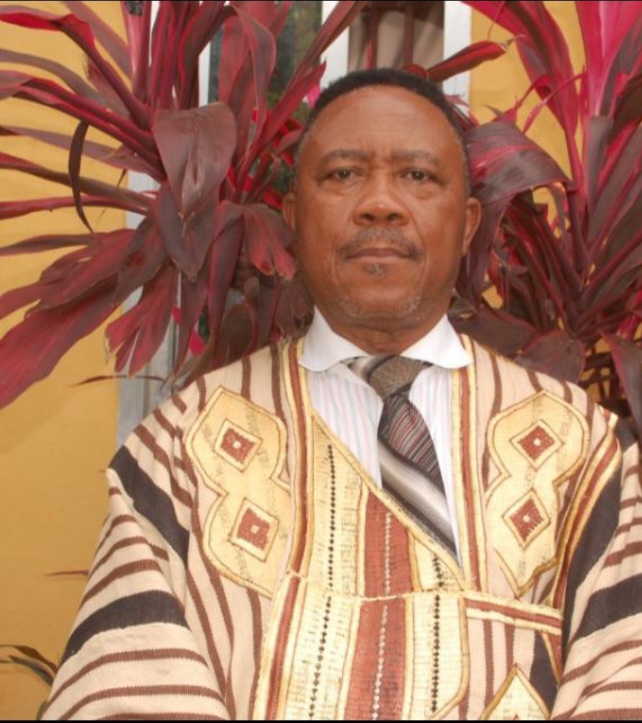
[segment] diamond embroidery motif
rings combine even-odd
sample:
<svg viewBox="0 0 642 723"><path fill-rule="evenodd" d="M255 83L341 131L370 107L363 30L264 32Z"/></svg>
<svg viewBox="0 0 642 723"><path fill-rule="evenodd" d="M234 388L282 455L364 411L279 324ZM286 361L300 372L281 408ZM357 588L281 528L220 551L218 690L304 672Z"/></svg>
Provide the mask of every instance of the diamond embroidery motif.
<svg viewBox="0 0 642 723"><path fill-rule="evenodd" d="M271 515L245 498L237 515L237 521L234 526L230 541L245 551L262 561L266 559L275 537L278 526L278 520Z"/></svg>
<svg viewBox="0 0 642 723"><path fill-rule="evenodd" d="M218 435L215 446L215 451L240 470L243 471L247 468L260 444L261 440L226 419L221 428Z"/></svg>
<svg viewBox="0 0 642 723"><path fill-rule="evenodd" d="M529 461L535 468L539 467L556 451L562 446L562 442L548 426L544 422L540 421L531 427L524 433L518 435L512 439L514 445Z"/></svg>
<svg viewBox="0 0 642 723"><path fill-rule="evenodd" d="M532 542L550 523L550 519L543 506L539 498L534 492L530 492L513 506L508 511L504 516L504 520L515 535L523 548L528 547Z"/></svg>

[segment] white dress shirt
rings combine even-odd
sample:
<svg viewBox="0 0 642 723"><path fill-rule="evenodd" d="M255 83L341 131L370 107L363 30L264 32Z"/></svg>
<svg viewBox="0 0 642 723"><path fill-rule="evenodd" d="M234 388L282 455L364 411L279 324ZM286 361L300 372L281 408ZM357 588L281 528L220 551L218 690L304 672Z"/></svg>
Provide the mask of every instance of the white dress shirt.
<svg viewBox="0 0 642 723"><path fill-rule="evenodd" d="M319 415L338 438L342 441L373 479L381 486L381 479L378 457L377 430L384 403L374 389L352 372L343 360L369 355L351 342L335 333L317 308L306 338L300 363L308 372L308 385L312 404ZM403 356L429 362L433 365L419 373L411 387L409 398L422 414L429 428L435 447L444 485L456 545L459 552L457 519L455 512L452 465L451 394L451 370L467 366L472 361L445 315L428 334L403 352Z"/></svg>

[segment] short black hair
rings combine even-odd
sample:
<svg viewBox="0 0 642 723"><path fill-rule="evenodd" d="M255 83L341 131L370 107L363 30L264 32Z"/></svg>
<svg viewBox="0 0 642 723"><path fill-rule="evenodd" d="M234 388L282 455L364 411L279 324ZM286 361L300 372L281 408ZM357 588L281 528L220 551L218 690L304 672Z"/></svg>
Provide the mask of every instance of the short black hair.
<svg viewBox="0 0 642 723"><path fill-rule="evenodd" d="M306 140L323 110L334 101L340 97L356 90L366 87L378 86L401 87L425 98L441 111L453 129L462 150L466 180L469 190L471 183L470 164L463 130L454 107L438 85L417 73L388 67L353 71L333 82L321 92L304 125L299 139L295 160L295 175L298 170L300 154Z"/></svg>

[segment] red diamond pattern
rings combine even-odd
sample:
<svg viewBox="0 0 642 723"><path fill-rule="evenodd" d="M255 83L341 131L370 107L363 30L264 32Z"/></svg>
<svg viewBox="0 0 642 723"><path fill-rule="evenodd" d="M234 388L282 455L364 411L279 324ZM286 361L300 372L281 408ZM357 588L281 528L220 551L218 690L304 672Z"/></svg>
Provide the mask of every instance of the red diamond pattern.
<svg viewBox="0 0 642 723"><path fill-rule="evenodd" d="M244 513L238 528L237 535L239 538L262 551L264 551L268 543L269 537L270 523L260 518L253 510L248 508Z"/></svg>
<svg viewBox="0 0 642 723"><path fill-rule="evenodd" d="M548 449L556 442L542 426L537 426L524 437L518 440L518 442L522 448L531 459L535 461Z"/></svg>
<svg viewBox="0 0 642 723"><path fill-rule="evenodd" d="M225 433L221 445L224 452L241 464L243 464L247 458L255 444L253 441L243 436L230 427Z"/></svg>
<svg viewBox="0 0 642 723"><path fill-rule="evenodd" d="M527 543L540 526L545 521L536 503L533 498L529 498L510 517L515 529L521 537L523 542Z"/></svg>

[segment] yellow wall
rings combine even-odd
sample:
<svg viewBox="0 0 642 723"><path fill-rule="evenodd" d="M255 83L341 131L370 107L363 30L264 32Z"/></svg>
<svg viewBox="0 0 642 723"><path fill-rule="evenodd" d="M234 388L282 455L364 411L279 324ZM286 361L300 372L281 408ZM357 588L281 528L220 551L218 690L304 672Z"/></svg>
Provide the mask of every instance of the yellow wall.
<svg viewBox="0 0 642 723"><path fill-rule="evenodd" d="M17 643L36 647L50 659L60 658L85 584L80 577L47 577L54 571L87 569L107 505L103 471L115 450L118 392L116 380L73 388L75 384L90 376L111 373L111 367L106 364L102 333L96 333L79 343L47 380L37 384L8 407L0 410L0 532L0 643ZM48 688L29 672L12 666L0 666L0 718L33 718ZM82 53L63 36L0 24L0 47L54 58L82 74ZM84 232L73 211L56 211L0 222L0 245L31 236L53 232ZM0 101L0 125L13 124L73 131L75 123L56 112L22 101ZM35 280L44 266L55 258L55 254L2 258L0 262L0 293ZM65 189L16 173L0 172L0 201L66 193ZM28 158L60 170L66 170L66 153L32 140L0 138L0 151ZM89 211L88 216L95 230L107 230L124 226L124 213ZM122 30L119 2L90 2L94 9L117 29ZM83 173L114 182L119 174L83 160ZM53 12L67 12L60 2L32 2L23 4ZM22 317L18 313L0 322L0 337Z"/></svg>

